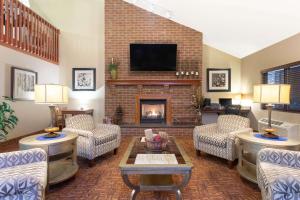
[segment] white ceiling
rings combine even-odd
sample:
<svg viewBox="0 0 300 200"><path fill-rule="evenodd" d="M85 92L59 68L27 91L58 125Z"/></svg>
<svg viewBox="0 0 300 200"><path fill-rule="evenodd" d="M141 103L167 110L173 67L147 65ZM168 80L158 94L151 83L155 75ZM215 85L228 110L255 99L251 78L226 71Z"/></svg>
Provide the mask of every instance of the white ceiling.
<svg viewBox="0 0 300 200"><path fill-rule="evenodd" d="M128 2L177 22L186 26L190 27L203 33L204 43L226 52L235 56L241 58L264 48L300 32L300 0L123 0Z"/></svg>

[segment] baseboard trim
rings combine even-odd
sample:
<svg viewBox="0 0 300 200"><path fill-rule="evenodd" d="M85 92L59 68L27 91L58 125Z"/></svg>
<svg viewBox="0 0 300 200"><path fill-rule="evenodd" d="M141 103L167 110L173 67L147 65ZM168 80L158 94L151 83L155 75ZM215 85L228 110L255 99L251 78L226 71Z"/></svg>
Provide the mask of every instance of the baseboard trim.
<svg viewBox="0 0 300 200"><path fill-rule="evenodd" d="M37 131L26 134L25 135L14 138L7 140L3 140L5 141L0 142L1 145L4 145L16 140L19 140L25 137L37 134L43 133L44 131L45 130L41 130Z"/></svg>

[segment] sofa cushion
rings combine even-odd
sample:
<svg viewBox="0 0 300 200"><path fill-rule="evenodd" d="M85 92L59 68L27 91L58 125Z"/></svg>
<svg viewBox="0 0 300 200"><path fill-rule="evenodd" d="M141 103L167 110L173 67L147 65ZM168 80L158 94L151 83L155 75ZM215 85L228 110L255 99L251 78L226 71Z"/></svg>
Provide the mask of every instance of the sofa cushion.
<svg viewBox="0 0 300 200"><path fill-rule="evenodd" d="M109 130L110 129L96 129L92 132L94 133L95 141L95 143L96 147L97 145L101 145L112 141L117 140L117 138L118 134Z"/></svg>
<svg viewBox="0 0 300 200"><path fill-rule="evenodd" d="M223 148L226 148L226 144L227 144L226 140L228 136L228 134L220 132L216 132L218 133L200 133L199 137L199 141L205 143L216 146Z"/></svg>

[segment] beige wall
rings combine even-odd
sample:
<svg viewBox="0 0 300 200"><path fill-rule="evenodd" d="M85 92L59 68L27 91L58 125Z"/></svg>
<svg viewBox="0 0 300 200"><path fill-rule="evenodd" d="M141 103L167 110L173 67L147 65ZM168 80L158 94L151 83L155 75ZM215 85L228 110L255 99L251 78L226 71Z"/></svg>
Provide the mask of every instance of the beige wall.
<svg viewBox="0 0 300 200"><path fill-rule="evenodd" d="M0 46L0 97L4 96L10 96L10 80L11 82L10 70L11 66L15 66L32 70L38 72L38 83L59 83L59 66L49 63L37 58L27 55L5 47ZM43 129L49 125L50 121L50 114L49 109L47 105L38 105L33 102L35 101L17 101L13 103L10 103L15 111L17 116L19 120L17 127L8 135L8 139L17 137Z"/></svg>
<svg viewBox="0 0 300 200"><path fill-rule="evenodd" d="M286 64L300 60L300 33L294 36L273 45L255 53L246 57L242 59L242 93L252 93L253 84L261 83L261 71L264 69L270 68ZM300 115L292 113L279 112L273 111L273 119L276 119L300 124ZM261 110L259 104L252 104L252 110L255 118L252 120L252 124L255 128L257 125L257 120L263 117L267 117L267 111Z"/></svg>
<svg viewBox="0 0 300 200"><path fill-rule="evenodd" d="M219 97L220 98L233 98L233 99L240 93L241 79L241 60L238 58L226 53L214 48L207 45L203 45L203 60L202 85L203 96L209 98L211 98L212 102L218 102ZM208 68L231 68L231 92L207 92L207 86L206 69Z"/></svg>
<svg viewBox="0 0 300 200"><path fill-rule="evenodd" d="M79 67L89 67L96 68L96 92L74 92L70 89L70 96L68 108L73 108L77 109L84 108L93 108L95 111L95 117L98 122L104 117L104 32L104 0L54 0L50 1L40 0L32 0L30 1L32 9L41 15L61 30L60 43L60 82L72 88L72 68Z"/></svg>

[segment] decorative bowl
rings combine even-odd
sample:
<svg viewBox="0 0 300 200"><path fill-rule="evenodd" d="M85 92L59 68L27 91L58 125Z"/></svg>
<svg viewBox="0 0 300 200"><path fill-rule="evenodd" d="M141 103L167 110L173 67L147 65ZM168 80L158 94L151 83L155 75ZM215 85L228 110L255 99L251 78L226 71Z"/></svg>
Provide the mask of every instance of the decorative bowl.
<svg viewBox="0 0 300 200"><path fill-rule="evenodd" d="M149 150L158 151L160 151L166 149L166 148L168 141L169 140L163 139L159 140L161 141L147 140L146 138L146 145Z"/></svg>

